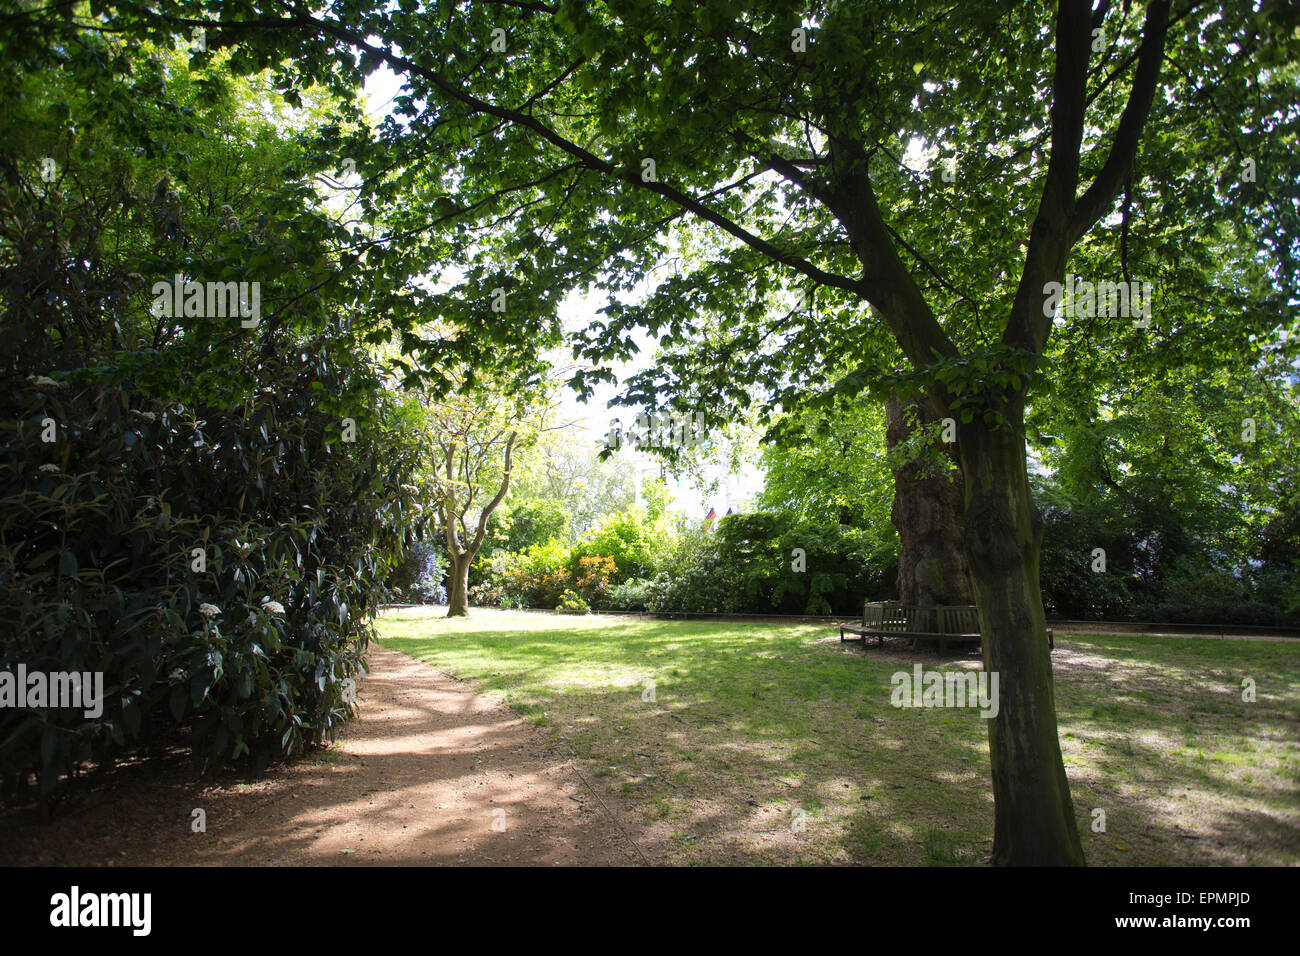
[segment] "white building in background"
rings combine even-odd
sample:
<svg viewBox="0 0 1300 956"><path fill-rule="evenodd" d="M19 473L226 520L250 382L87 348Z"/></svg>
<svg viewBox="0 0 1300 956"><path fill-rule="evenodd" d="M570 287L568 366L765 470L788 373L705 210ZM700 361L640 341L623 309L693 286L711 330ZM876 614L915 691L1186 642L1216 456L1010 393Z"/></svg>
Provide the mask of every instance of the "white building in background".
<svg viewBox="0 0 1300 956"><path fill-rule="evenodd" d="M660 477L660 470L658 466L646 461L637 461L635 475L635 504L639 507L644 507L645 501L642 491L645 480ZM669 487L675 498L680 497L674 481L670 478L666 478Z"/></svg>

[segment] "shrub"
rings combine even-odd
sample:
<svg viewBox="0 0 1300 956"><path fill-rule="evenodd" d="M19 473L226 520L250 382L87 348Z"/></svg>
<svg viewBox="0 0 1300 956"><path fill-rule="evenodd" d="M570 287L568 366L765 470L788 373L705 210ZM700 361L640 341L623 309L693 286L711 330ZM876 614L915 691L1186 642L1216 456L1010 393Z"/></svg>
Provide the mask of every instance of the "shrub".
<svg viewBox="0 0 1300 956"><path fill-rule="evenodd" d="M573 576L574 588L589 604L598 605L609 589L611 580L615 572L615 563L612 557L597 555L578 558L578 572Z"/></svg>
<svg viewBox="0 0 1300 956"><path fill-rule="evenodd" d="M1040 580L1046 612L1051 616L1073 619L1122 618L1131 614L1134 603L1134 590L1139 584L1131 539L1127 534L1110 529L1104 520L1082 509L1071 512L1059 507L1047 507L1043 512L1044 534L1040 558ZM1093 572L1093 548L1102 548L1106 553L1107 573Z"/></svg>
<svg viewBox="0 0 1300 956"><path fill-rule="evenodd" d="M277 142L274 128L246 129L239 97L213 97L202 108L222 136L178 139L170 121L197 112L176 101L158 62L141 54L137 77L150 91L140 97L119 86L94 96L114 108L95 112L93 140L67 155L68 182L78 184L66 203L35 181L35 148L63 122L50 119L49 102L85 103L85 90L68 88L105 52L89 40L60 61L84 58L76 74L55 67L0 107L10 128L0 142L0 207L0 454L0 670L103 673L103 713L94 719L73 708L0 708L0 795L23 800L33 776L43 797L82 762L104 762L178 741L204 766L247 757L257 767L330 738L352 710L351 683L362 673L372 614L404 546L422 524L421 506L407 490L414 454L370 355L375 315L358 276L338 268L343 237L304 174L298 134ZM153 312L152 284L179 274L215 282L255 279L262 291L259 323ZM237 205L219 230L212 214L223 200Z"/></svg>
<svg viewBox="0 0 1300 956"><path fill-rule="evenodd" d="M364 428L348 455L327 453L338 419L319 404L311 382L327 382L330 392L344 391L347 383L322 373L331 345L302 342L320 358L305 369L267 361L259 369L265 391L241 405L156 401L113 374L67 375L43 366L66 384L58 389L11 379L0 392L0 480L7 533L0 547L0 613L8 632L0 646L0 670L104 671L106 700L102 716L93 720L67 709L4 710L0 715L0 764L6 797L16 797L34 772L43 794L76 764L132 753L172 728L187 727L187 744L200 764L251 756L257 766L330 738L352 710L349 687L362 673L370 616L383 596L383 582L400 553L415 504L401 489L401 457L377 428ZM46 416L60 423L58 442L43 444L38 436Z"/></svg>
<svg viewBox="0 0 1300 956"><path fill-rule="evenodd" d="M1224 557L1176 532L1149 530L1150 521L1134 525L1126 516L1108 516L1091 507L1054 505L1045 509L1040 575L1047 614L1070 619L1102 619L1214 625L1300 626L1300 614L1288 613L1289 595L1300 596L1295 574L1278 567L1246 567L1235 571ZM1092 548L1105 549L1106 573L1092 571Z"/></svg>
<svg viewBox="0 0 1300 956"><path fill-rule="evenodd" d="M560 542L553 538L544 543L533 545L521 553L503 552L494 555L488 562L484 582L476 593L480 603L509 607L555 607L564 591L572 586L573 580L568 568L570 554Z"/></svg>
<svg viewBox="0 0 1300 956"><path fill-rule="evenodd" d="M1275 608L1286 616L1286 621L1300 626L1300 567L1288 567L1282 564L1267 564L1250 574L1251 589L1255 599L1268 606Z"/></svg>
<svg viewBox="0 0 1300 956"><path fill-rule="evenodd" d="M563 613L568 613L585 614L590 612L590 607L583 597L572 590L565 590L556 609Z"/></svg>
<svg viewBox="0 0 1300 956"><path fill-rule="evenodd" d="M446 590L442 583L446 574L447 562L444 549L436 538L416 541L406 549L398 566L390 575L386 584L394 598L415 604L444 603L446 599Z"/></svg>
<svg viewBox="0 0 1300 956"><path fill-rule="evenodd" d="M742 585L739 574L725 564L716 539L707 532L696 532L684 537L668 568L655 576L645 590L647 610L660 612L683 611L718 613L743 610Z"/></svg>
<svg viewBox="0 0 1300 956"><path fill-rule="evenodd" d="M646 609L649 586L651 582L646 579L637 578L611 587L605 595L602 603L595 606L602 610L639 611Z"/></svg>
<svg viewBox="0 0 1300 956"><path fill-rule="evenodd" d="M654 574L674 546L674 536L670 524L661 514L652 520L642 508L633 508L607 516L571 550L570 567L576 576L578 562L585 557L599 556L613 558L615 569L610 583L618 584L635 577L648 577Z"/></svg>
<svg viewBox="0 0 1300 956"><path fill-rule="evenodd" d="M675 556L645 589L648 610L726 613L791 613L795 614L856 613L865 597L891 593L897 574L897 551L877 543L868 531L837 524L817 524L781 512L724 516L713 533L695 532L685 535ZM802 572L793 566L793 549L802 548L806 565Z"/></svg>

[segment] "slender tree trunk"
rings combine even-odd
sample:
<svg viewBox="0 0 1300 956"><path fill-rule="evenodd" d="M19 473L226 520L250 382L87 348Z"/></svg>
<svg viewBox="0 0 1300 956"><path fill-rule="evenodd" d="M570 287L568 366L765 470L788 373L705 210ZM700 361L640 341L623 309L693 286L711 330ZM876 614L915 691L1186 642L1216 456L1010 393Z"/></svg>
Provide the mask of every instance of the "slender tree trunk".
<svg viewBox="0 0 1300 956"><path fill-rule="evenodd" d="M1084 865L1084 858L1058 738L1053 679L1039 579L1042 524L1028 485L1021 407L1004 411L1008 422L993 430L978 419L959 428L960 451L965 483L965 549L980 618L985 672L998 674L999 708L988 726L995 808L993 863L1000 865Z"/></svg>
<svg viewBox="0 0 1300 956"><path fill-rule="evenodd" d="M468 616L468 574L473 555L470 551L452 555L449 582L448 602L449 606L447 617Z"/></svg>
<svg viewBox="0 0 1300 956"><path fill-rule="evenodd" d="M900 536L900 550L898 582L899 598L904 603L923 605L973 603L963 550L963 488L960 472L937 468L931 463L918 461L893 468L895 492L890 518ZM927 401L902 401L892 393L885 404L888 445L891 452L910 437L915 428L908 420L909 409L914 409L917 423L923 425L939 420ZM955 447L951 444L943 446L944 454L955 463Z"/></svg>
<svg viewBox="0 0 1300 956"><path fill-rule="evenodd" d="M448 617L468 616L468 576L470 567L480 550L485 537L489 518L505 498L509 487L517 431L511 431L505 443L503 476L495 497L481 509L474 534L470 536L464 522L465 512L472 503L475 481L486 452L480 450L477 462L471 468L468 451L460 460L465 474L458 479L456 458L458 443L454 440L444 446L445 481L439 492L438 509L451 562L448 601ZM467 500L458 503L458 488L468 489ZM466 540L462 543L456 529L458 522Z"/></svg>

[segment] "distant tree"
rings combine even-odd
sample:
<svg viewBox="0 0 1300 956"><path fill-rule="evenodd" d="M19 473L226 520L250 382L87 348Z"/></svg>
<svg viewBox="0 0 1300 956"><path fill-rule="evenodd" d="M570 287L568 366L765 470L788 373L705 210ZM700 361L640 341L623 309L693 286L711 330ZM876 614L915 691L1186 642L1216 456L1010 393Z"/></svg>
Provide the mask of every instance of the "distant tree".
<svg viewBox="0 0 1300 956"><path fill-rule="evenodd" d="M470 567L483 546L490 518L509 492L515 453L522 437L530 443L536 436L527 419L531 409L513 398L484 389L454 395L429 404L426 409L431 453L430 481L433 487L433 503L449 556L448 617L468 615L468 579Z"/></svg>
<svg viewBox="0 0 1300 956"><path fill-rule="evenodd" d="M583 437L576 429L560 428L539 435L537 447L524 464L515 486L523 499L555 501L570 518L563 537L574 540L595 526L603 516L621 511L633 504L636 495L634 466L628 454L618 454L603 460L599 457L600 445Z"/></svg>
<svg viewBox="0 0 1300 956"><path fill-rule="evenodd" d="M516 552L521 551L533 544L546 541L552 538L563 540L568 539L571 521L561 502L551 498L526 498L517 494L511 496L513 500L503 504L499 510L500 520L490 529L485 549ZM512 479L512 484L518 492L518 483Z"/></svg>
<svg viewBox="0 0 1300 956"><path fill-rule="evenodd" d="M783 510L811 520L828 521L861 527L888 525L892 488L881 405L863 397L826 409L798 409L783 417L773 433L773 440L762 449L760 462L765 474L765 487L758 497L759 506L767 510Z"/></svg>

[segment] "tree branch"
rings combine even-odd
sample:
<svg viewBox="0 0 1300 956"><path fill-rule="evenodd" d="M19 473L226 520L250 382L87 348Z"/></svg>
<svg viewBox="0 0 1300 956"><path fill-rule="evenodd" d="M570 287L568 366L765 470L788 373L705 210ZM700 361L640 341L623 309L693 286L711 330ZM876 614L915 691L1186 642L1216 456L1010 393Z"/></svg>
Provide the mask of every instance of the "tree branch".
<svg viewBox="0 0 1300 956"><path fill-rule="evenodd" d="M831 162L836 182L827 195L827 206L844 227L856 255L863 267L862 276L853 291L868 300L884 318L911 363L918 369L930 364L937 358L956 355L958 350L939 323L908 270L902 263L883 217L867 171L867 158L860 145L833 138L830 142Z"/></svg>
<svg viewBox="0 0 1300 956"><path fill-rule="evenodd" d="M756 235L700 201L663 182L645 182L638 171L621 168L599 157L566 138L532 115L485 101L466 92L432 68L424 67L405 57L377 46L336 23L309 17L275 21L280 26L298 23L312 27L352 47L370 52L392 68L424 79L450 98L476 111L508 121L518 127L530 130L546 142L578 160L586 167L637 188L653 192L675 203L771 258L820 283L861 295L857 280L823 270L799 256Z"/></svg>
<svg viewBox="0 0 1300 956"><path fill-rule="evenodd" d="M1110 151L1104 164L1082 197L1076 202L1069 221L1068 241L1072 244L1097 222L1113 202L1128 176L1135 157L1140 135L1148 117L1158 83L1168 27L1170 4L1167 0L1156 0L1148 7L1138 57L1138 61L1129 97L1116 129Z"/></svg>
<svg viewBox="0 0 1300 956"><path fill-rule="evenodd" d="M513 448L517 435L517 431L512 431L506 443L504 470L501 486L497 494L489 504L481 511L477 529L471 549L471 554L477 554L481 546L485 536L487 521L491 513L500 505L508 490L512 468L513 454Z"/></svg>
<svg viewBox="0 0 1300 956"><path fill-rule="evenodd" d="M1050 330L1052 318L1042 316L1045 283L1061 278L1069 252L1068 227L1074 209L1086 102L1087 63L1091 42L1091 12L1086 0L1059 0L1055 30L1056 63L1054 67L1051 112L1051 153L1042 191L1032 227L1023 270L1002 341L1009 347L1040 351Z"/></svg>

